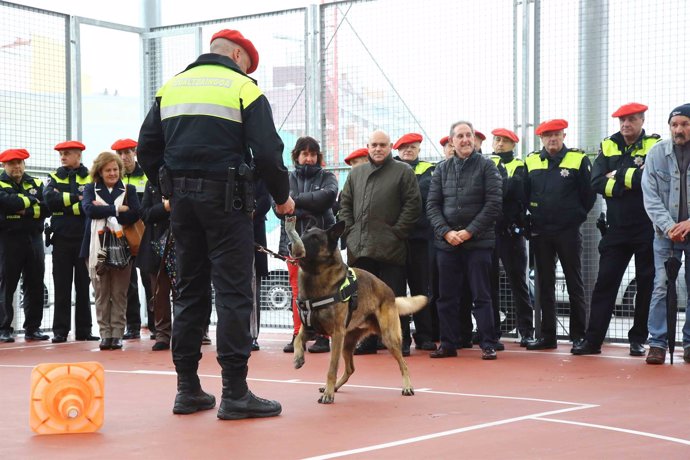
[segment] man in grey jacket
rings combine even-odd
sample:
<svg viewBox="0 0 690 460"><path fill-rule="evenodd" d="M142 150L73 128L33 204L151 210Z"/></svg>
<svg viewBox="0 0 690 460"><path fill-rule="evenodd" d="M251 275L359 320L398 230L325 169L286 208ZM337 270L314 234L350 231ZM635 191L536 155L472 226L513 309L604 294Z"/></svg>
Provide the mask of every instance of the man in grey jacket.
<svg viewBox="0 0 690 460"><path fill-rule="evenodd" d="M493 160L484 157L475 150L475 135L471 122L461 121L452 124L449 138L455 148L455 155L438 164L432 179L426 205L427 216L434 230L439 278L439 296L437 303L441 340L440 348L429 355L433 358L457 357L459 301L466 281L469 285L473 301L473 311L481 338L482 359L489 360L496 359L496 340L491 296L490 277L492 265L491 256L495 243L495 223L501 212L502 196L502 178Z"/></svg>
<svg viewBox="0 0 690 460"><path fill-rule="evenodd" d="M353 266L366 270L378 277L390 287L396 296L406 295L405 272L407 239L421 212L421 197L415 173L409 165L394 160L391 153L392 147L389 135L382 131L375 131L370 135L368 146L370 162L351 170L341 193L341 207L338 218L346 222L345 237L350 256L354 259ZM355 350L355 354L376 354L376 336L370 336L362 341ZM402 322L404 337L406 328L409 337L409 317ZM403 355L409 354L409 343Z"/></svg>
<svg viewBox="0 0 690 460"><path fill-rule="evenodd" d="M655 234L653 246L654 251L655 273L654 286L651 300L648 324L650 349L646 360L647 364L664 364L668 342L676 338L676 331L668 331L666 319L667 303L667 276L664 263L672 255L680 260L684 253L686 264L690 253L690 243L687 238L690 231L689 209L687 203L690 196L690 183L688 179L688 168L690 164L690 103L679 106L672 111L668 120L672 139L662 141L654 145L648 153L642 179L642 188L645 208L654 226ZM687 314L683 330L684 362L690 363L690 321Z"/></svg>

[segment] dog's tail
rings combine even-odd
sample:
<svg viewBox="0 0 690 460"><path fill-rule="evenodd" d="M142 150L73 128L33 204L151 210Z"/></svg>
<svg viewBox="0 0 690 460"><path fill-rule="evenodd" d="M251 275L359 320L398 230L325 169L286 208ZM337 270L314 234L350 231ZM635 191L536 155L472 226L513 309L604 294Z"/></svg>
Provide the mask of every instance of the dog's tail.
<svg viewBox="0 0 690 460"><path fill-rule="evenodd" d="M399 315L407 315L415 313L420 310L424 308L427 304L428 300L426 296L420 295L409 297L396 297L395 302Z"/></svg>

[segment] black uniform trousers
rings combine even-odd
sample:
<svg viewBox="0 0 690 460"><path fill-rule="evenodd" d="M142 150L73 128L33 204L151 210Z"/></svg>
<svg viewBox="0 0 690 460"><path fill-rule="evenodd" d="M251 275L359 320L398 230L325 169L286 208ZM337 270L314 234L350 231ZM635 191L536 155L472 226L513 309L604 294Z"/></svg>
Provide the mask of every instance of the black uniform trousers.
<svg viewBox="0 0 690 460"><path fill-rule="evenodd" d="M433 243L425 239L409 239L408 243L406 265L406 277L411 295L422 295L430 297L430 262L429 245ZM414 337L416 345L420 346L425 342L431 341L433 335L432 330L432 318L430 309L425 308L413 314L413 318L415 325L415 332Z"/></svg>
<svg viewBox="0 0 690 460"><path fill-rule="evenodd" d="M134 331L138 332L141 327L142 320L141 317L141 303L139 297L138 281L139 277L137 271L134 260L133 262L127 296L126 324L129 331ZM153 313L153 307L152 302L153 294L150 280L148 276L142 276L141 281L146 295L147 315L147 326L151 332L155 331L155 316Z"/></svg>
<svg viewBox="0 0 690 460"><path fill-rule="evenodd" d="M537 273L539 298L541 310L541 337L548 341L557 340L557 323L555 294L556 268L557 257L560 260L566 283L570 301L570 319L569 336L572 341L585 337L586 307L581 267L581 259L583 247L582 235L579 226L553 235L536 235L532 237L531 242L534 252L534 257Z"/></svg>
<svg viewBox="0 0 690 460"><path fill-rule="evenodd" d="M0 327L2 331L11 332L14 315L13 297L18 285L20 277L23 276L23 290L24 298L23 305L25 316L23 328L26 332L34 332L41 327L44 299L43 292L45 265L44 245L41 232L28 233L24 231L2 231L0 235L0 259L3 271L0 275L0 293L4 294L0 302L4 302L1 309L4 313Z"/></svg>
<svg viewBox="0 0 690 460"><path fill-rule="evenodd" d="M178 274L177 284L178 296L174 301L174 317L172 333L172 351L174 364L178 373L196 372L201 355L201 342L209 317L209 284L212 279L215 292L215 302L218 319L217 330L217 359L222 367L224 376L246 373L247 362L251 351L250 318L253 306L252 267L254 256L252 217L241 211L225 212L225 183L201 179L176 179L172 200L171 228L175 238Z"/></svg>
<svg viewBox="0 0 690 460"><path fill-rule="evenodd" d="M367 271L376 276L392 289L395 296L406 296L405 270L405 266L401 266L390 263L380 261L366 257L359 257L352 266ZM410 336L410 324L409 317L401 317L400 318L403 339ZM371 335L363 340L363 344L367 347L375 346L374 339L377 335Z"/></svg>
<svg viewBox="0 0 690 460"><path fill-rule="evenodd" d="M635 256L635 277L637 289L635 300L633 325L628 333L629 342L645 343L648 336L647 324L655 273L653 247L653 228L649 225L642 228L629 228L625 229L610 227L600 242L599 247L600 256L598 277L592 295L589 320L587 328L586 339L594 345L602 345L609 326L621 282L631 258Z"/></svg>
<svg viewBox="0 0 690 460"><path fill-rule="evenodd" d="M441 348L454 349L461 342L458 335L459 313L459 307L465 284L469 284L473 305L472 311L474 315L481 338L480 345L482 349L495 347L496 343L494 328L493 310L491 303L490 275L491 269L491 249L462 249L454 251L437 251L437 259L439 274L439 298L437 302L440 330Z"/></svg>
<svg viewBox="0 0 690 460"><path fill-rule="evenodd" d="M494 315L499 315L500 299L500 281L499 258L502 264L511 288L515 311L505 311L506 321L510 326L506 327L506 333L513 329L511 324L515 323L521 337L532 337L534 332L533 319L533 311L526 279L527 269L527 254L525 238L520 235L511 235L504 233L497 233L496 246L492 259L494 272L492 279L492 302L494 302ZM494 318L497 329L496 334L500 339L501 331L500 316Z"/></svg>
<svg viewBox="0 0 690 460"><path fill-rule="evenodd" d="M458 340L455 346L459 348L464 344L472 344L473 333L472 310L472 295L469 287L469 283L464 282L462 292L459 301L458 323L456 326L456 333L458 336ZM431 262L432 266L431 273L431 289L432 295L429 306L426 307L431 310L433 337L434 341L440 341L440 328L437 304L439 296L439 273L437 259L438 250L431 242L430 246Z"/></svg>
<svg viewBox="0 0 690 460"><path fill-rule="evenodd" d="M90 306L89 289L90 280L87 266L83 258L79 257L81 246L81 239L73 239L54 235L52 239L53 250L52 255L52 272L54 284L55 301L53 325L53 331L54 335L68 336L71 328L71 309L72 289L73 281L76 296L75 301L75 338L80 339L91 335L92 329L92 319Z"/></svg>

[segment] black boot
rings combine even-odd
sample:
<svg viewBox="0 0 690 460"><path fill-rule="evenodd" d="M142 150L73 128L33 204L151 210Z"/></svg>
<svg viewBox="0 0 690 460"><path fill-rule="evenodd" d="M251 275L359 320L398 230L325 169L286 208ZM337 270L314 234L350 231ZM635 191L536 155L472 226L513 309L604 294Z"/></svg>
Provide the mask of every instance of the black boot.
<svg viewBox="0 0 690 460"><path fill-rule="evenodd" d="M214 396L204 392L201 388L198 376L195 372L188 372L184 373L178 373L177 380L177 393L173 409L173 414L190 414L198 411L211 409L215 407L216 400Z"/></svg>
<svg viewBox="0 0 690 460"><path fill-rule="evenodd" d="M248 388L246 383L247 367L241 369L228 371L223 370L222 376L223 388L222 398L218 412L217 417L223 420L235 420L249 418L256 418L277 416L281 413L282 408L279 402L260 398L254 395Z"/></svg>

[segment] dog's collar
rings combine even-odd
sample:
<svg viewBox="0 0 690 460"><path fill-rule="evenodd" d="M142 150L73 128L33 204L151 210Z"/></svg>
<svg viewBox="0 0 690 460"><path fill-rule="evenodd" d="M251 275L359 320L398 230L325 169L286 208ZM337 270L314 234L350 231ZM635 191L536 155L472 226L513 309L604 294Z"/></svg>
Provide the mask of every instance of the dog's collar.
<svg viewBox="0 0 690 460"><path fill-rule="evenodd" d="M351 319L352 313L357 307L357 292L358 284L356 274L352 268L345 265L347 270L346 275L341 282L337 291L333 294L328 296L311 299L298 299L297 303L302 324L308 329L313 329L312 318L313 312L326 308L341 302L349 302L348 313L345 326L347 328Z"/></svg>

